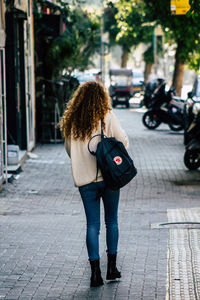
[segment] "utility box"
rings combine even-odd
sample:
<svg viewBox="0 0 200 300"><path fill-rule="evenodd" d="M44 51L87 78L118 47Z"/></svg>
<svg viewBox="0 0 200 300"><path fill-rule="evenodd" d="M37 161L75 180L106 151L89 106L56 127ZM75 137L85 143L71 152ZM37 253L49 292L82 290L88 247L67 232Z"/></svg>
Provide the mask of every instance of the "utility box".
<svg viewBox="0 0 200 300"><path fill-rule="evenodd" d="M17 145L7 145L7 161L8 165L17 165L19 162L19 146Z"/></svg>

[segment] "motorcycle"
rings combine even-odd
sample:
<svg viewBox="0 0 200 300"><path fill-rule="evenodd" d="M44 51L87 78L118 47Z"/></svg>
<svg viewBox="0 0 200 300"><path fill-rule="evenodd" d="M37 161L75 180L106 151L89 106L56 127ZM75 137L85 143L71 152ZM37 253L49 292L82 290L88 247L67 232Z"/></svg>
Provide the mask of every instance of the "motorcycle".
<svg viewBox="0 0 200 300"><path fill-rule="evenodd" d="M146 83L144 83L144 92L143 101L142 99L141 104L147 108L149 108L150 107L154 97L155 94L156 96L157 91L165 85L165 79L161 78L155 78L157 79L153 79Z"/></svg>
<svg viewBox="0 0 200 300"><path fill-rule="evenodd" d="M184 145L185 145L190 141L191 137L190 138L190 133L188 130L189 127L193 121L195 116L193 112L193 108L196 103L200 103L200 75L198 75L195 80L193 86L192 91L188 93L188 97L185 104L184 111L184 124L185 122L184 131Z"/></svg>
<svg viewBox="0 0 200 300"><path fill-rule="evenodd" d="M192 108L193 116L193 120L187 130L188 138L186 146L186 150L184 156L184 163L186 167L190 170L195 170L199 168L200 166L200 103L195 103Z"/></svg>
<svg viewBox="0 0 200 300"><path fill-rule="evenodd" d="M162 123L167 123L171 130L176 131L181 131L184 127L184 119L183 115L184 107L184 103L185 101L178 97L175 97L175 91L172 86L168 91L165 90L166 84L165 79L159 79L157 86L154 85L154 89L153 93L147 92L149 93L145 93L144 100L144 105L149 109L143 116L142 120L144 125L149 129L155 129Z"/></svg>
<svg viewBox="0 0 200 300"><path fill-rule="evenodd" d="M185 104L184 109L184 146L185 144L186 146L191 139L191 135L189 130L188 132L188 130L190 126L194 120L195 116L193 112L193 108L196 102L192 97L188 97Z"/></svg>

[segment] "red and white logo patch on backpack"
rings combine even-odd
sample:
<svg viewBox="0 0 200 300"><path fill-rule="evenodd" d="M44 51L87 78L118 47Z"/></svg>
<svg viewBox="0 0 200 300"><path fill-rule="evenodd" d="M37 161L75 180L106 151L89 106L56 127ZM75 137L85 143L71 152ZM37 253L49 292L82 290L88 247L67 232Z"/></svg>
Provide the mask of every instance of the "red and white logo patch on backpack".
<svg viewBox="0 0 200 300"><path fill-rule="evenodd" d="M117 156L113 158L114 162L118 165L120 165L122 162L122 158L119 156Z"/></svg>

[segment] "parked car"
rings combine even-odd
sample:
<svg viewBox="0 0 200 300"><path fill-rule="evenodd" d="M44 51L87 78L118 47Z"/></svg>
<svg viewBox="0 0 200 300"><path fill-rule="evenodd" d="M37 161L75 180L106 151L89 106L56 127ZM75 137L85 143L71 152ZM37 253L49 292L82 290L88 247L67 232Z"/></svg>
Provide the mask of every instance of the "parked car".
<svg viewBox="0 0 200 300"><path fill-rule="evenodd" d="M133 71L133 81L132 79L133 87L133 94L139 93L143 90L144 82L144 73L141 71Z"/></svg>
<svg viewBox="0 0 200 300"><path fill-rule="evenodd" d="M129 106L129 100L132 96L133 95L132 78L132 70L123 68L119 69L112 69L109 71L110 81L110 85L109 89L110 95L112 99L112 104L114 108L117 104L121 104L126 105L127 109Z"/></svg>
<svg viewBox="0 0 200 300"><path fill-rule="evenodd" d="M92 81L96 80L96 79L95 75L91 73L81 72L79 74L78 72L75 76L79 82L80 86L81 85L88 81Z"/></svg>

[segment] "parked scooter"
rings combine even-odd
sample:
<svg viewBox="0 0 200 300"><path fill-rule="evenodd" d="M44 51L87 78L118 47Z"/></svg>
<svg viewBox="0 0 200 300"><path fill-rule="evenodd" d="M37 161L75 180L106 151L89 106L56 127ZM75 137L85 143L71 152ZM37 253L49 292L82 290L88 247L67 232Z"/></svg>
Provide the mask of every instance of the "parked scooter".
<svg viewBox="0 0 200 300"><path fill-rule="evenodd" d="M183 116L184 104L185 101L179 98L180 97L175 97L175 91L172 86L166 93L165 86L166 88L166 81L163 79L159 79L156 88L154 84L154 90L151 94L148 89L148 93L145 93L144 100L144 105L149 109L143 116L142 120L144 125L149 129L155 129L162 123L167 123L171 130L176 131L182 130L184 127L184 120Z"/></svg>
<svg viewBox="0 0 200 300"><path fill-rule="evenodd" d="M186 167L190 170L195 170L199 168L200 166L200 103L195 103L192 108L192 112L194 117L192 122L187 130L187 135L188 133L187 139L188 141L186 145L186 150L184 156L184 162Z"/></svg>
<svg viewBox="0 0 200 300"><path fill-rule="evenodd" d="M194 113L193 112L193 108L196 102L197 101L194 101L192 97L188 97L185 104L184 109L184 145L187 145L191 139L191 135L189 130L188 132L188 130L193 121L195 117Z"/></svg>
<svg viewBox="0 0 200 300"><path fill-rule="evenodd" d="M188 129L193 121L195 117L194 111L193 108L196 103L200 103L200 76L198 76L194 83L192 91L188 93L188 97L185 103L184 108L184 143L186 146L191 139L191 135L189 130L188 132Z"/></svg>
<svg viewBox="0 0 200 300"><path fill-rule="evenodd" d="M165 86L165 79L161 78L155 78L157 79L153 79L148 82L144 84L144 92L143 101L142 99L141 104L147 108L149 108L150 107L153 100L155 96L159 90L160 89L161 89L160 92L163 91L162 87Z"/></svg>

